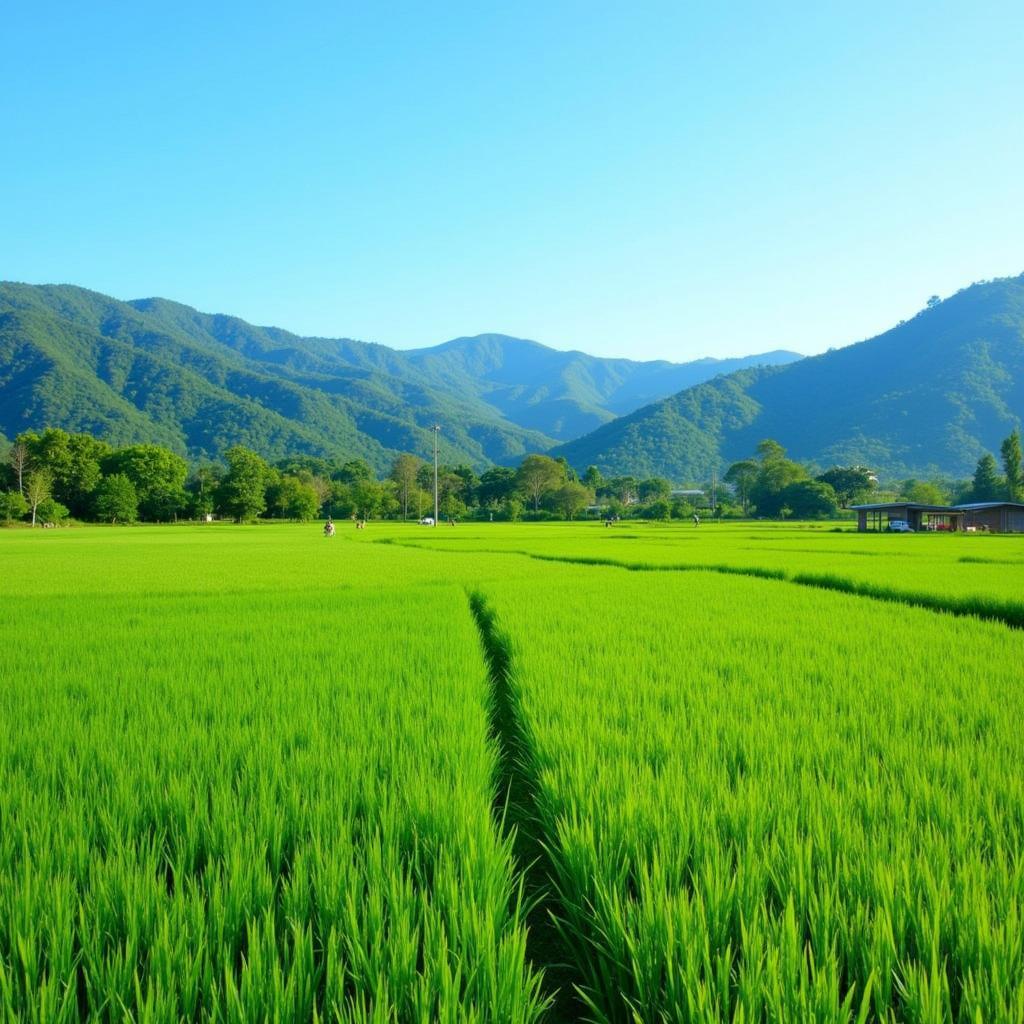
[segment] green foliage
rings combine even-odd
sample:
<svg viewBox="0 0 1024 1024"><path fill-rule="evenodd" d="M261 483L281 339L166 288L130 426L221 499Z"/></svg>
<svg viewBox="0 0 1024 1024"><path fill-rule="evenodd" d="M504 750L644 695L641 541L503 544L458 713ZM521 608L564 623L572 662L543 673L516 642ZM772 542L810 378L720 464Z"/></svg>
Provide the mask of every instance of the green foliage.
<svg viewBox="0 0 1024 1024"><path fill-rule="evenodd" d="M396 459L391 470L390 478L397 486L397 497L403 508L403 518L408 519L410 506L415 504L413 500L419 473L425 464L423 460L412 454L402 453Z"/></svg>
<svg viewBox="0 0 1024 1024"><path fill-rule="evenodd" d="M1024 501L1024 469L1022 469L1022 454L1019 430L1015 430L1002 442L1001 451L1006 482L1006 495L1008 500L1016 502Z"/></svg>
<svg viewBox="0 0 1024 1024"><path fill-rule="evenodd" d="M29 511L28 504L22 494L18 490L0 492L0 520L9 523L24 517Z"/></svg>
<svg viewBox="0 0 1024 1024"><path fill-rule="evenodd" d="M312 520L317 516L321 503L316 489L310 483L305 483L296 476L284 475L279 482L271 486L268 495L268 504L272 513L282 518L304 521Z"/></svg>
<svg viewBox="0 0 1024 1024"><path fill-rule="evenodd" d="M759 469L758 463L753 458L732 463L725 474L724 480L734 487L736 495L739 499L745 514L749 508L750 496L757 480Z"/></svg>
<svg viewBox="0 0 1024 1024"><path fill-rule="evenodd" d="M785 449L774 440L768 439L757 444L759 459L757 475L750 486L749 495L759 516L785 516L792 515L792 507L787 504L785 495L790 485L806 480L808 475L804 467L786 457Z"/></svg>
<svg viewBox="0 0 1024 1024"><path fill-rule="evenodd" d="M61 429L49 428L38 434L28 432L20 435L16 440L25 446L28 465L39 471L45 471L50 479L53 496L66 505L78 516L84 517L89 511L93 492L101 478L101 462L112 451L108 444L88 434L73 434Z"/></svg>
<svg viewBox="0 0 1024 1024"><path fill-rule="evenodd" d="M566 480L565 467L548 456L535 454L524 457L517 472L516 484L532 505L535 512L539 509L541 500Z"/></svg>
<svg viewBox="0 0 1024 1024"><path fill-rule="evenodd" d="M948 503L949 495L945 488L937 482L908 479L902 483L900 490L903 500L928 505L942 505Z"/></svg>
<svg viewBox="0 0 1024 1024"><path fill-rule="evenodd" d="M67 520L70 514L68 507L49 496L40 502L36 511L37 520L42 523L59 524Z"/></svg>
<svg viewBox="0 0 1024 1024"><path fill-rule="evenodd" d="M229 468L218 489L218 506L227 514L239 522L254 519L266 510L266 492L273 479L272 471L266 462L256 453L241 446L233 446L224 455Z"/></svg>
<svg viewBox="0 0 1024 1024"><path fill-rule="evenodd" d="M170 521L185 508L188 500L184 488L188 467L184 459L172 451L153 444L138 444L117 449L104 458L102 467L105 474L122 474L133 483L138 498L139 514L144 519L154 521Z"/></svg>
<svg viewBox="0 0 1024 1024"><path fill-rule="evenodd" d="M653 477L640 481L637 490L637 495L641 503L646 503L658 500L666 500L670 497L671 485L669 481L662 477Z"/></svg>
<svg viewBox="0 0 1024 1024"><path fill-rule="evenodd" d="M800 519L822 519L834 516L838 510L838 501L834 490L829 484L820 481L802 480L791 483L784 487L779 497L782 505L790 510L790 515Z"/></svg>
<svg viewBox="0 0 1024 1024"><path fill-rule="evenodd" d="M969 500L975 502L986 502L1003 500L1008 491L1005 479L1000 477L995 459L989 452L979 459L972 481L970 496Z"/></svg>
<svg viewBox="0 0 1024 1024"><path fill-rule="evenodd" d="M24 494L31 516L32 526L36 525L39 506L52 497L52 489L53 477L48 468L34 468L25 478Z"/></svg>
<svg viewBox="0 0 1024 1024"><path fill-rule="evenodd" d="M477 498L480 505L490 509L499 507L502 503L506 502L515 494L517 474L515 470L509 467L494 467L482 473L477 488Z"/></svg>
<svg viewBox="0 0 1024 1024"><path fill-rule="evenodd" d="M870 501L870 492L877 487L877 480L869 470L862 466L842 467L836 466L819 475L816 479L832 487L841 507L845 508L852 504Z"/></svg>
<svg viewBox="0 0 1024 1024"><path fill-rule="evenodd" d="M550 502L555 511L568 520L572 520L584 510L594 499L593 493L583 484L574 480L567 480L550 493Z"/></svg>
<svg viewBox="0 0 1024 1024"><path fill-rule="evenodd" d="M125 303L71 286L38 286L0 284L0 431L13 435L29 425L37 430L52 423L101 437L112 444L155 443L191 457L215 458L237 443L273 459L298 454L329 456L340 452L367 460L377 472L386 471L397 451L429 452L433 440L425 423L440 422L445 457L480 467L548 447L553 442L541 431L512 422L486 400L486 386L447 383L408 355L357 342L304 338L256 327L230 317L208 316L180 305L158 300Z"/></svg>
<svg viewBox="0 0 1024 1024"><path fill-rule="evenodd" d="M138 492L134 482L126 473L113 473L102 480L97 489L94 500L94 513L98 520L111 523L132 523L137 520L139 511L139 501Z"/></svg>
<svg viewBox="0 0 1024 1024"><path fill-rule="evenodd" d="M658 498L647 505L642 509L641 514L643 518L655 520L667 520L671 518L673 514L673 506L665 498ZM680 503L679 510L682 514L686 509L692 516L692 511L686 503Z"/></svg>

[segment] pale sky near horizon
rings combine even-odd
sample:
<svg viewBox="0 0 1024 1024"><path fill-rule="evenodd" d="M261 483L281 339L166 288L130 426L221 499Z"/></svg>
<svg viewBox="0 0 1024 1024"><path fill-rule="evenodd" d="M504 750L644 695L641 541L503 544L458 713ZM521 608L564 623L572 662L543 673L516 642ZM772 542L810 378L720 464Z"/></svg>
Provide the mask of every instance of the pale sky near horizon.
<svg viewBox="0 0 1024 1024"><path fill-rule="evenodd" d="M577 3L528 1L511 4L440 3L17 4L4 9L0 79L6 101L0 141L0 279L75 284L127 299L157 295L306 334L354 337L406 348L492 330L601 355L681 360L789 348L810 354L870 336L975 280L1024 272L1024 4L929 4Z"/></svg>

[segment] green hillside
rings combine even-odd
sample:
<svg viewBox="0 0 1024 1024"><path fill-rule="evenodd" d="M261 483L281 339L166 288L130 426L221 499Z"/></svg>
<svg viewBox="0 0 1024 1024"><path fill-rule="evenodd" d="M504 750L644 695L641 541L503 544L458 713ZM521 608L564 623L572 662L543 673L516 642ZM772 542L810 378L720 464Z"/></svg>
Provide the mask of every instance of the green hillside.
<svg viewBox="0 0 1024 1024"><path fill-rule="evenodd" d="M205 317L172 303L144 302L133 305L75 287L0 284L0 431L11 437L24 429L54 426L94 433L117 443L153 440L194 456L214 457L233 443L245 444L273 458L296 452L363 457L382 470L397 450L428 452L432 443L430 425L441 423L444 459L481 466L552 445L549 438L506 421L483 404L371 368L377 347L350 343L363 357L364 367L348 365L330 349L343 346L255 328L227 317ZM213 321L226 340L203 328L204 320ZM388 349L379 358L386 367Z"/></svg>
<svg viewBox="0 0 1024 1024"><path fill-rule="evenodd" d="M535 342L494 334L457 339L436 347L405 353L412 362L440 386L475 394L511 421L564 441L577 437L638 408L687 387L746 366L784 364L801 358L797 353L778 351L733 359L703 359L686 363L599 358L577 351L557 351Z"/></svg>
<svg viewBox="0 0 1024 1024"><path fill-rule="evenodd" d="M552 451L579 467L596 464L606 473L659 474L678 480L699 480L749 454L760 439L771 436L783 444L794 458L822 465L860 463L888 476L940 474L967 476L985 451L998 451L999 442L1024 417L1024 275L971 286L874 339L785 366L745 370L707 382L648 406Z"/></svg>
<svg viewBox="0 0 1024 1024"><path fill-rule="evenodd" d="M443 459L481 467L543 450L717 372L751 362L775 362L799 358L783 351L739 360L705 360L684 364L595 358L501 335L459 339L437 347L406 352L355 340L301 337L281 329L255 326L235 317L202 313L188 306L160 298L123 302L82 288L0 283L0 432L12 436L25 429L54 426L90 432L116 442L155 441L195 457L213 457L237 442L274 457L297 452L362 457L382 470L397 451L430 452L433 423L440 423Z"/></svg>

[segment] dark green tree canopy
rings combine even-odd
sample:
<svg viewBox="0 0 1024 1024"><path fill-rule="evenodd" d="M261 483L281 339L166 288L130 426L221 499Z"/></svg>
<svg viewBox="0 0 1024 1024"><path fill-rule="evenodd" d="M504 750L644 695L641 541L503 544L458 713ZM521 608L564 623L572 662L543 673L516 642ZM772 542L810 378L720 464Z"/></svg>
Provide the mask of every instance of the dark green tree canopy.
<svg viewBox="0 0 1024 1024"><path fill-rule="evenodd" d="M995 458L992 454L987 453L979 459L972 481L970 499L975 502L985 502L1002 500L1008 491L1005 479L1000 476Z"/></svg>
<svg viewBox="0 0 1024 1024"><path fill-rule="evenodd" d="M877 479L871 471L861 466L840 467L836 466L819 475L816 479L831 486L841 506L845 508L852 504L868 500L870 493L877 485Z"/></svg>
<svg viewBox="0 0 1024 1024"><path fill-rule="evenodd" d="M219 487L219 504L227 513L240 522L255 518L266 510L266 491L273 479L273 473L269 465L256 453L242 446L234 446L225 453L228 470Z"/></svg>
<svg viewBox="0 0 1024 1024"><path fill-rule="evenodd" d="M105 522L127 524L137 521L139 503L137 490L133 481L126 473L113 473L103 479L97 487L94 502L94 509L97 519Z"/></svg>
<svg viewBox="0 0 1024 1024"><path fill-rule="evenodd" d="M1024 470L1022 470L1022 455L1020 433L1015 429L1003 442L1001 446L1001 452L1006 482L1006 496L1008 500L1017 502L1024 501Z"/></svg>

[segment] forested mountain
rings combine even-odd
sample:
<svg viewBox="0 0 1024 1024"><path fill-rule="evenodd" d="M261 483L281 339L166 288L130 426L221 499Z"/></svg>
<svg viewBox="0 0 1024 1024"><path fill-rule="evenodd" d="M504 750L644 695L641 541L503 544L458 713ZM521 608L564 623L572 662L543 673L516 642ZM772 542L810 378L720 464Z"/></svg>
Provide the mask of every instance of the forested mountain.
<svg viewBox="0 0 1024 1024"><path fill-rule="evenodd" d="M429 452L432 423L440 423L443 459L481 467L550 448L558 439L571 438L656 395L670 394L682 381L704 379L735 361L681 364L604 360L492 334L407 353L348 339L304 338L276 328L257 327L234 317L203 313L163 298L123 302L73 286L36 286L0 283L0 432L12 437L24 429L54 426L89 432L118 444L151 440L192 456L214 457L236 442L274 458L297 452L328 455L342 451L384 469L396 451ZM797 358L785 352L751 360Z"/></svg>
<svg viewBox="0 0 1024 1024"><path fill-rule="evenodd" d="M636 411L552 451L581 468L593 463L608 474L663 475L675 480L698 480L751 453L758 441L769 436L783 444L793 458L821 464L862 464L887 475L932 474L969 475L982 453L998 451L1000 440L1024 418L1024 277L1020 276L972 285L876 338L785 366L744 370L706 382Z"/></svg>
<svg viewBox="0 0 1024 1024"><path fill-rule="evenodd" d="M745 366L784 364L802 357L789 351L775 351L752 356L719 360L708 358L682 364L661 361L597 358L578 351L557 351L534 342L494 333L457 339L438 346L404 353L416 366L428 373L434 383L461 393L474 393L511 421L563 440L573 438L671 393Z"/></svg>

